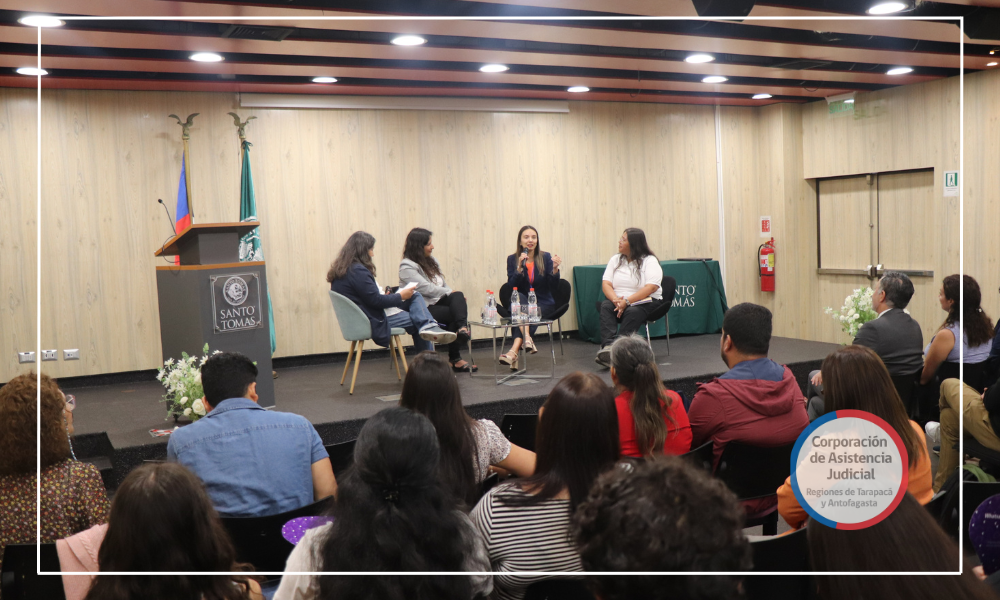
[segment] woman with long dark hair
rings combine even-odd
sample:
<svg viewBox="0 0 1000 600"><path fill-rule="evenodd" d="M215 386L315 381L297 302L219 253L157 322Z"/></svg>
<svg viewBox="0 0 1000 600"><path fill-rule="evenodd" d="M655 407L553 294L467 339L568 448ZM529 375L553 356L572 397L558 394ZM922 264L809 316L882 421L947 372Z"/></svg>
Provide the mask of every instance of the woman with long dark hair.
<svg viewBox="0 0 1000 600"><path fill-rule="evenodd" d="M932 469L923 428L909 419L901 399L884 364L874 351L862 345L849 345L840 348L826 357L821 367L824 390L825 407L828 412L844 410L859 410L871 413L887 422L898 434L904 445L909 465L908 490L921 504L926 504L933 497L932 482ZM778 512L790 526L797 529L806 521L807 513L796 500L789 477L778 491Z"/></svg>
<svg viewBox="0 0 1000 600"><path fill-rule="evenodd" d="M619 457L618 430L613 391L597 375L575 372L560 380L549 394L540 410L536 438L536 468L533 476L500 485L487 492L472 511L471 516L486 542L493 568L497 597L503 599L523 598L527 586L546 577L518 574L514 572L539 571L582 571L580 559L570 535L570 518L577 505L586 498L592 484L600 474L614 467Z"/></svg>
<svg viewBox="0 0 1000 600"><path fill-rule="evenodd" d="M884 520L869 527L853 530L835 529L811 519L808 528L809 557L814 572L957 572L960 568L960 555L958 547L944 532L928 511L908 492L899 504ZM844 600L890 598L913 600L940 600L944 598L959 598L973 600L986 600L997 598L988 585L977 580L971 569L965 569L961 575L939 576L905 576L873 575L867 576L813 575L819 588L819 596L825 600Z"/></svg>
<svg viewBox="0 0 1000 600"><path fill-rule="evenodd" d="M940 307L949 314L926 348L924 366L920 379L921 384L928 384L937 374L941 380L958 377L959 352L961 348L963 355L962 361L967 365L984 363L988 360L994 335L993 323L981 306L981 292L978 284L972 276L954 274L944 278L939 294ZM974 378L966 377L965 382L981 393L989 382L985 381L983 370L976 370ZM964 298L965 322L961 321L960 285Z"/></svg>
<svg viewBox="0 0 1000 600"><path fill-rule="evenodd" d="M645 340L635 335L617 338L611 349L611 378L620 394L615 399L618 421L622 456L644 458L662 454L679 455L689 451L692 439L691 429L681 397L675 392L664 387L651 349Z"/></svg>
<svg viewBox="0 0 1000 600"><path fill-rule="evenodd" d="M559 256L541 251L537 229L529 224L521 227L518 233L515 253L507 257L507 284L518 291L522 310L527 311L529 290L534 289L541 318L549 318L557 307L552 293L561 277L560 270L562 260ZM538 351L532 338L538 326L522 326L512 328L513 341L510 350L498 359L501 364L509 365L513 371L517 369L519 351L523 345L526 350L533 354ZM512 298L501 298L502 303L509 303Z"/></svg>
<svg viewBox="0 0 1000 600"><path fill-rule="evenodd" d="M458 575L463 571L490 571L490 566L483 542L465 513L457 509L454 500L439 481L437 470L440 452L434 427L426 417L402 407L386 408L367 420L359 434L354 451L354 462L341 485L337 503L331 514L333 522L307 531L288 559L285 572L319 571L330 572L415 572L408 576L346 577L316 577L285 574L274 600L350 599L367 600L469 600L478 593L488 595L492 588L492 577ZM453 575L424 575L417 572L457 572Z"/></svg>
<svg viewBox="0 0 1000 600"><path fill-rule="evenodd" d="M181 464L167 462L143 465L131 471L116 491L108 522L56 543L62 571L141 572L229 572L246 570L248 566L237 563L235 549L200 480ZM145 575L101 575L88 585L89 576L63 576L68 600L138 600L142 599L261 600L259 584L247 577L220 575L179 575L150 577Z"/></svg>
<svg viewBox="0 0 1000 600"><path fill-rule="evenodd" d="M403 328L412 336L414 347L418 350L433 350L435 343L447 344L456 340L456 334L442 329L429 313L423 297L413 288L401 288L393 294L387 287L383 290L376 281L376 268L373 261L375 242L375 237L366 232L359 231L352 234L339 252L328 271L327 280L331 285L331 290L348 298L362 310L370 321L373 342L387 348L390 344L390 332L393 327Z"/></svg>
<svg viewBox="0 0 1000 600"><path fill-rule="evenodd" d="M447 286L439 264L432 254L434 248L431 231L421 228L414 228L409 232L405 241L402 260L399 266L400 288L415 282L417 291L423 296L431 316L447 330L456 334L458 339L448 344L449 360L454 371L458 372L477 371L477 367L462 359L460 352L461 344L469 341L468 308L464 294Z"/></svg>
<svg viewBox="0 0 1000 600"><path fill-rule="evenodd" d="M610 259L602 279L602 289L605 299L601 304L600 317L601 347L595 360L599 364L610 368L610 347L616 337L631 335L644 325L649 315L664 303L661 284L663 275L659 261L648 245L644 231L637 228L626 228L618 242L618 253Z"/></svg>
<svg viewBox="0 0 1000 600"><path fill-rule="evenodd" d="M36 543L36 516L38 487L41 494L41 543L48 543L71 535L107 521L109 506L107 495L100 473L94 465L76 461L73 455L70 438L73 432L73 408L54 380L42 373L40 388L35 373L29 372L13 378L0 389L0 562L6 544ZM37 445L39 441L36 432L39 425L41 430L40 451L41 482L39 486Z"/></svg>
<svg viewBox="0 0 1000 600"><path fill-rule="evenodd" d="M534 473L535 454L509 442L494 422L488 419L474 420L468 415L463 406L457 380L445 360L435 353L424 352L418 355L411 365L404 382L399 405L427 416L435 427L441 450L439 469L441 480L457 501L471 507L479 497L479 484L489 476L492 465L520 477L530 476Z"/></svg>

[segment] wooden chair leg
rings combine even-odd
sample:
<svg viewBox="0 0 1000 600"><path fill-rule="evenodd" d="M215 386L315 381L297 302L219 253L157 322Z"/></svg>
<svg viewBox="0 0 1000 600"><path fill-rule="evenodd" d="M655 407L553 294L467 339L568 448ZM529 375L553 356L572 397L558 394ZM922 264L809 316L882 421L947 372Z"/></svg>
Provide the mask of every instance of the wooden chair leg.
<svg viewBox="0 0 1000 600"><path fill-rule="evenodd" d="M357 342L352 340L351 346L347 360L345 366L340 384L343 385L346 378L346 375L350 366Z"/></svg>
<svg viewBox="0 0 1000 600"><path fill-rule="evenodd" d="M400 342L398 336L390 336L390 353L392 357L392 363L395 368L397 375L398 380L401 380L401 376L400 372L399 363L396 353L396 347Z"/></svg>
<svg viewBox="0 0 1000 600"><path fill-rule="evenodd" d="M397 335L397 347L399 355L400 360L403 366L403 372L406 373L408 372L408 367L404 351L401 340Z"/></svg>
<svg viewBox="0 0 1000 600"><path fill-rule="evenodd" d="M353 396L353 391L354 389L362 352L364 344L364 340L361 340L359 343L355 360L352 379L352 383L350 389L349 394Z"/></svg>

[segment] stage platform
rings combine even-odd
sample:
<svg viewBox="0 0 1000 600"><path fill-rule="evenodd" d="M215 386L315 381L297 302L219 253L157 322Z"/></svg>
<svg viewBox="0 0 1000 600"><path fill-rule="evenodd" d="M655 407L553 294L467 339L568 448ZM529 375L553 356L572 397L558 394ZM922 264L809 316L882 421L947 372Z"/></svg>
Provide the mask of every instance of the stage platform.
<svg viewBox="0 0 1000 600"><path fill-rule="evenodd" d="M144 460L165 458L167 437L151 437L149 430L173 427L173 421L164 420L165 406L161 401L163 387L155 380L85 387L70 387L80 381L66 382L65 392L76 395L74 446L79 457L99 465L110 489L115 489L127 473ZM282 359L275 360L280 378L274 380L277 410L303 415L313 423L326 445L356 438L365 419L397 401L401 387L386 351L364 352L353 397L348 392L350 373L344 387L339 384L347 354L333 355L326 364L281 368ZM567 337L563 342L565 354L560 354L558 340L555 344L555 379L535 379L499 385L494 384L490 342L478 343L473 352L482 377L471 378L468 374L456 374L468 412L475 418L491 418L498 423L504 414L535 412L559 378L574 371L598 372L610 385L610 372L593 362L598 346ZM719 353L719 334L671 337L668 356L666 338L653 339L653 346L666 386L691 398L698 382L707 381L726 370ZM790 367L804 390L809 370L818 369L822 360L839 345L776 337L771 340L770 358ZM529 374L548 375L551 371L551 355L547 338L537 335L538 353L528 357ZM500 364L500 374L509 373L509 368ZM406 358L412 360L412 348Z"/></svg>

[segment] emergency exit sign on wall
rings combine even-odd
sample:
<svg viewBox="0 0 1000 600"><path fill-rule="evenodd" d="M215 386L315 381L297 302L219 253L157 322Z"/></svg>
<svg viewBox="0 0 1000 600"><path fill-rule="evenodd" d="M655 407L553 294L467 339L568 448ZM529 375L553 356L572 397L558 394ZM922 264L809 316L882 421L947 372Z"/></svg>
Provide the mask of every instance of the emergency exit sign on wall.
<svg viewBox="0 0 1000 600"><path fill-rule="evenodd" d="M955 197L959 196L959 171L944 171L944 197Z"/></svg>

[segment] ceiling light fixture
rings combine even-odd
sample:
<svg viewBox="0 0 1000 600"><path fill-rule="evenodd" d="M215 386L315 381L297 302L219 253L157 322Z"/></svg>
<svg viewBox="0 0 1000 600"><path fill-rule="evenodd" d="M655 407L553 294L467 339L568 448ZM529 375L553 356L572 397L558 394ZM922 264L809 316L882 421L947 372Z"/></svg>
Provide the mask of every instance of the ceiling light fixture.
<svg viewBox="0 0 1000 600"><path fill-rule="evenodd" d="M590 88L586 86L572 86L567 89L568 92L577 93L589 92Z"/></svg>
<svg viewBox="0 0 1000 600"><path fill-rule="evenodd" d="M987 67L991 67L999 65L998 64L998 62L994 61L986 64Z"/></svg>
<svg viewBox="0 0 1000 600"><path fill-rule="evenodd" d="M335 83L339 80L333 77L316 77L312 79L312 82L317 83Z"/></svg>
<svg viewBox="0 0 1000 600"><path fill-rule="evenodd" d="M684 58L685 62L698 64L703 63L711 62L715 60L714 56L707 54L693 54Z"/></svg>
<svg viewBox="0 0 1000 600"><path fill-rule="evenodd" d="M422 37L414 35L403 35L395 37L391 41L392 44L403 46L417 46L426 43L426 39Z"/></svg>
<svg viewBox="0 0 1000 600"><path fill-rule="evenodd" d="M30 76L43 76L49 74L46 70L33 67L22 67L15 70L18 74Z"/></svg>
<svg viewBox="0 0 1000 600"><path fill-rule="evenodd" d="M855 99L853 98L849 98L843 101L846 104L851 104L855 103Z"/></svg>
<svg viewBox="0 0 1000 600"><path fill-rule="evenodd" d="M722 76L708 76L704 78L703 77L702 82L705 83L719 83L726 82L728 79Z"/></svg>
<svg viewBox="0 0 1000 600"><path fill-rule="evenodd" d="M190 59L197 62L219 62L225 60L222 56L214 53L204 52L201 52L190 55Z"/></svg>
<svg viewBox="0 0 1000 600"><path fill-rule="evenodd" d="M58 27L64 25L65 22L55 17L44 15L29 15L17 20L24 25L34 27Z"/></svg>
<svg viewBox="0 0 1000 600"><path fill-rule="evenodd" d="M895 13L909 8L906 4L899 2L884 2L875 5L868 9L868 14L875 15L882 15Z"/></svg>
<svg viewBox="0 0 1000 600"><path fill-rule="evenodd" d="M768 99L772 98L772 95L767 93L761 93L752 96L752 99L759 100Z"/></svg>
<svg viewBox="0 0 1000 600"><path fill-rule="evenodd" d="M911 73L913 69L909 67L898 67L887 70L887 75L899 75Z"/></svg>
<svg viewBox="0 0 1000 600"><path fill-rule="evenodd" d="M510 69L506 65L498 64L487 64L480 67L479 71L486 73L495 73L504 72Z"/></svg>

